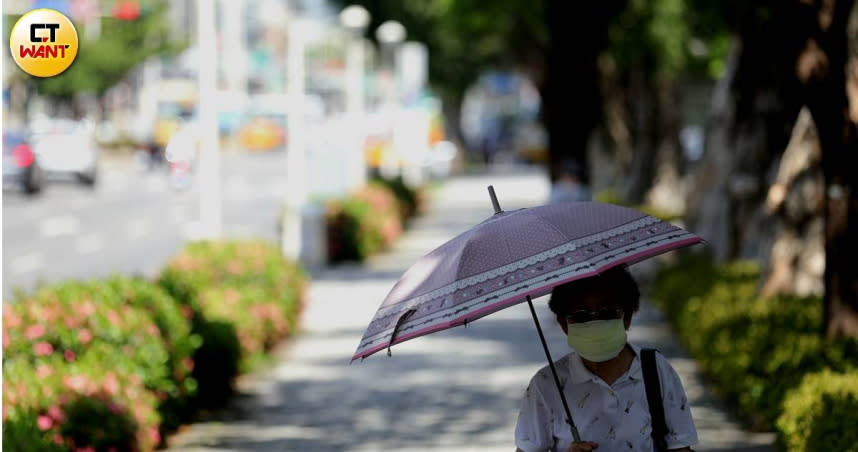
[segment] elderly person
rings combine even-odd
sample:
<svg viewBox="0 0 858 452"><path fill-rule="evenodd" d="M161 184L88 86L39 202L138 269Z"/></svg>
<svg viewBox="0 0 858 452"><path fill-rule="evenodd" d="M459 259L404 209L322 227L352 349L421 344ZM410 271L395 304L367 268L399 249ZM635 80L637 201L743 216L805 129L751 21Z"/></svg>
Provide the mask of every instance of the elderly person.
<svg viewBox="0 0 858 452"><path fill-rule="evenodd" d="M626 332L639 305L639 288L625 267L616 267L599 275L574 281L557 287L552 292L549 306L566 336L572 352L557 361L555 367L575 424L583 441L574 443L559 394L549 367L542 367L531 380L522 403L515 431L517 452L555 451L651 451L657 450L652 436L653 426L643 378L639 347L627 342ZM665 358L657 353L655 361L659 376L667 434L663 443L667 450L690 451L690 446L697 444L697 435L689 405L680 378Z"/></svg>

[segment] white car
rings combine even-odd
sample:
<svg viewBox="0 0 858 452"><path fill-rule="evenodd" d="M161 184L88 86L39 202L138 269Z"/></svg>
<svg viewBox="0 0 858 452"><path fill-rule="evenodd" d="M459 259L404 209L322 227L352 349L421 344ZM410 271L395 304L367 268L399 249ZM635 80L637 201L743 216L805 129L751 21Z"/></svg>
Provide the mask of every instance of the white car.
<svg viewBox="0 0 858 452"><path fill-rule="evenodd" d="M41 119L31 122L31 144L33 151L40 166L47 176L60 175L70 175L75 177L81 182L91 186L95 184L97 177L97 172L99 148L95 139L94 128L90 122L65 119Z"/></svg>

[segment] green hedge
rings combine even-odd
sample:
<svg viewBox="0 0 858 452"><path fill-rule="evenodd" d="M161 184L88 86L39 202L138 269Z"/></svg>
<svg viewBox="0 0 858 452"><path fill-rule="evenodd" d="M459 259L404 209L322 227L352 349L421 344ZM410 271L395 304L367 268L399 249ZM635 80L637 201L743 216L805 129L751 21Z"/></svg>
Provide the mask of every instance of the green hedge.
<svg viewBox="0 0 858 452"><path fill-rule="evenodd" d="M193 332L202 338L202 346L195 352L193 374L199 384L198 403L204 406L220 405L232 392L233 379L241 372L251 369L253 364L263 360L265 351L293 331L302 308L307 275L297 264L286 261L276 247L261 241L230 241L210 242L202 241L189 244L169 262L159 277L158 282L191 316Z"/></svg>
<svg viewBox="0 0 858 452"><path fill-rule="evenodd" d="M846 372L858 367L858 341L851 339L827 340L821 337L822 323L822 301L817 297L795 297L791 296L761 297L756 294L760 277L757 265L751 262L736 262L716 267L703 255L688 255L669 267L662 269L656 277L653 295L672 321L683 343L700 364L718 392L722 394L755 429L771 430L783 411L783 399L798 387L805 375L827 369L837 372Z"/></svg>
<svg viewBox="0 0 858 452"><path fill-rule="evenodd" d="M374 182L344 199L329 200L325 205L328 257L329 262L360 261L389 247L398 239L403 230L402 211L394 191L385 185Z"/></svg>
<svg viewBox="0 0 858 452"><path fill-rule="evenodd" d="M161 439L200 408L223 402L203 398L220 382L226 382L225 391L230 391L232 378L295 328L305 291L306 277L300 268L283 260L277 248L263 242L240 241L191 244L174 258L161 276L161 287L145 280L114 277L102 281L70 282L48 286L3 305L3 450L17 451L120 450L150 451L163 444Z"/></svg>
<svg viewBox="0 0 858 452"><path fill-rule="evenodd" d="M647 204L637 205L629 203L617 192L613 190L608 189L598 191L594 196L594 201L624 206L635 209L653 217L669 222L681 220L684 218L684 213L680 211L675 211L660 209Z"/></svg>
<svg viewBox="0 0 858 452"><path fill-rule="evenodd" d="M783 404L784 410L777 422L780 443L788 450L798 452L825 450L834 450L848 452L858 452L858 384L858 372L854 371L838 374L827 370L806 376L799 387L788 396Z"/></svg>

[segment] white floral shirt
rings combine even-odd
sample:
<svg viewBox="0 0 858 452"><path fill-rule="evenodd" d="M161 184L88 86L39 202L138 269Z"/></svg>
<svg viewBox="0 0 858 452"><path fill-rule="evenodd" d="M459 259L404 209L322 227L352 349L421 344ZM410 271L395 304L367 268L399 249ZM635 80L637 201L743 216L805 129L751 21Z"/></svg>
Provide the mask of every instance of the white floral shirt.
<svg viewBox="0 0 858 452"><path fill-rule="evenodd" d="M629 370L610 386L587 369L580 358L574 351L554 363L574 421L582 440L599 443L599 451L653 451L651 420L639 356L641 348L631 345L636 355ZM532 378L523 400L515 431L516 446L526 452L549 451L567 451L572 442L571 430L565 419L565 412L549 367L545 366ZM690 408L680 378L670 364L659 352L656 359L668 432L666 440L669 449L694 446L698 440Z"/></svg>

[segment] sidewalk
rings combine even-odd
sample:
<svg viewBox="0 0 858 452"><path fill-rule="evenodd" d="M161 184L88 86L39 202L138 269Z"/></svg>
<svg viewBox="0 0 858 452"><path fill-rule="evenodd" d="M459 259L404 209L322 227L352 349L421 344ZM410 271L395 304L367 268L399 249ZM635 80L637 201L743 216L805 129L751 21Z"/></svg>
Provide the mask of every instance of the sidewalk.
<svg viewBox="0 0 858 452"><path fill-rule="evenodd" d="M371 316L403 271L420 256L493 213L485 186L494 185L502 208L509 210L541 204L547 199L548 183L540 171L529 170L495 171L488 175L458 177L447 182L438 192L427 214L415 221L395 249L360 266L356 265L327 269L313 280L308 308L304 315L301 334L277 352L274 367L243 379L234 403L205 422L196 424L172 438L170 450L178 452L205 451L329 451L338 450L397 451L511 451L519 403L530 378L546 361L526 304L517 305L462 327L444 331L395 346L389 358L382 352L350 365L349 360ZM767 451L773 435L744 433L739 425L731 421L707 393L695 365L678 347L661 313L645 302L630 331L630 340L642 345L656 346L669 357L685 383L700 436L698 451ZM560 358L568 347L560 329L555 327L545 299L534 300L554 359Z"/></svg>

